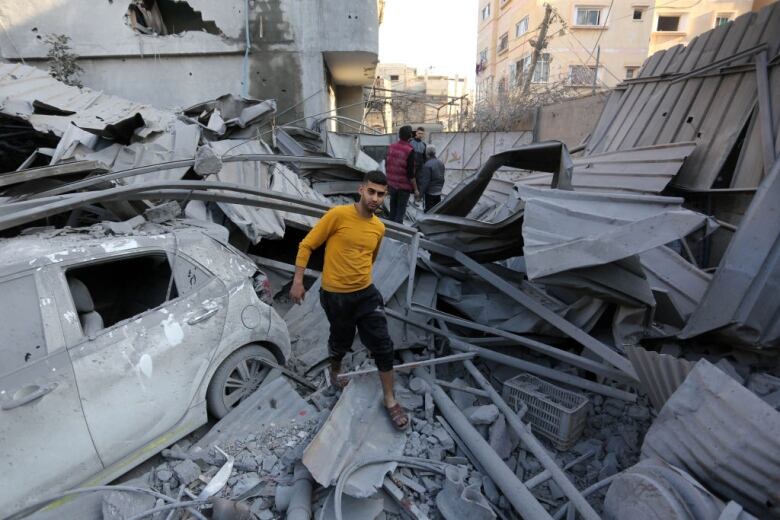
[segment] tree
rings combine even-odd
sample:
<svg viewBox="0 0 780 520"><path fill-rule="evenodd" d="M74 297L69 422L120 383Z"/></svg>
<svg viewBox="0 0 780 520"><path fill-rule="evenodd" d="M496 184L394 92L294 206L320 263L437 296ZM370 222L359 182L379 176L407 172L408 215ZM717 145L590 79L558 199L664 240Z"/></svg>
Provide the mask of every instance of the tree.
<svg viewBox="0 0 780 520"><path fill-rule="evenodd" d="M49 74L56 79L68 85L79 87L83 86L79 78L83 70L77 62L78 56L72 51L69 43L71 39L69 36L62 34L48 34L44 40L45 44L49 46L47 54L49 61Z"/></svg>

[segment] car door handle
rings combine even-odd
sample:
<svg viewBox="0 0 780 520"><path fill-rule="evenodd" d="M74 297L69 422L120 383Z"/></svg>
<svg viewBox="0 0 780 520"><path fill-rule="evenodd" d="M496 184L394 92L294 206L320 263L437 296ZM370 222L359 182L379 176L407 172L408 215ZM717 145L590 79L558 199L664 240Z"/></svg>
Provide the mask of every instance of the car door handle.
<svg viewBox="0 0 780 520"><path fill-rule="evenodd" d="M200 315L191 318L187 320L188 325L193 325L206 320L210 318L218 312L219 308L213 308Z"/></svg>
<svg viewBox="0 0 780 520"><path fill-rule="evenodd" d="M31 393L17 399L14 399L8 402L3 403L0 407L3 411L11 410L29 403L39 398L40 398L53 391L58 385L57 383L52 383L42 386L34 385L35 390Z"/></svg>

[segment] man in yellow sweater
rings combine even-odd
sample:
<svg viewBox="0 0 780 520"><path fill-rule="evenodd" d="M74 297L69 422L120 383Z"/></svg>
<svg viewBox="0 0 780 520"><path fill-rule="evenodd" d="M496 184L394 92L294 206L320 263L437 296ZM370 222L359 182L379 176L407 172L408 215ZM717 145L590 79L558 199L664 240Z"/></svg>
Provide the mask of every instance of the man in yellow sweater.
<svg viewBox="0 0 780 520"><path fill-rule="evenodd" d="M382 296L372 283L372 270L386 227L375 214L387 194L387 179L381 171L367 172L359 189L360 201L353 204L337 206L328 211L301 242L296 260L296 268L290 295L294 303L300 304L305 296L303 276L312 251L326 244L320 301L330 324L328 345L332 383L341 386L338 379L343 358L350 350L357 330L361 341L371 353L375 361L383 389L385 405L395 426L404 431L409 425L409 418L406 412L395 399L393 387L393 345L389 335Z"/></svg>

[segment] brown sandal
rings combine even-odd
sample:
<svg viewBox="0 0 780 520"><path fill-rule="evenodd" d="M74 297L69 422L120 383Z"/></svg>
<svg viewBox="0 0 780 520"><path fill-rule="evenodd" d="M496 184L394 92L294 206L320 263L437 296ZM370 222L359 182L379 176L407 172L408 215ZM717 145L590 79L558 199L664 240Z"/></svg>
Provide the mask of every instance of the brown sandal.
<svg viewBox="0 0 780 520"><path fill-rule="evenodd" d="M386 408L393 423L396 428L401 431L404 431L409 428L410 424L410 420L408 415L398 402L391 407Z"/></svg>

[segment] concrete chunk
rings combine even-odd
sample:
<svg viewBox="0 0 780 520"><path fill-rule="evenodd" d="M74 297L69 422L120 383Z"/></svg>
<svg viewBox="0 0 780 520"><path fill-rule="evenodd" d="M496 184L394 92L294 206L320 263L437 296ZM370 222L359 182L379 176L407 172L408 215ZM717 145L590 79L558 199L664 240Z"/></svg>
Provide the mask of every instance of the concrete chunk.
<svg viewBox="0 0 780 520"><path fill-rule="evenodd" d="M186 485L196 480L200 476L201 472L200 468L197 464L190 460L183 460L177 464L172 468L178 479L181 483Z"/></svg>
<svg viewBox="0 0 780 520"><path fill-rule="evenodd" d="M460 473L455 467L450 466L445 469L445 478L442 490L437 494L436 503L438 510L446 520L460 520L466 518L470 520L494 520L495 516L488 501L481 493L478 485L466 486Z"/></svg>
<svg viewBox="0 0 780 520"><path fill-rule="evenodd" d="M475 406L470 407L462 411L471 424L476 425L489 425L496 421L499 415L499 411L496 405L490 404L491 405Z"/></svg>

